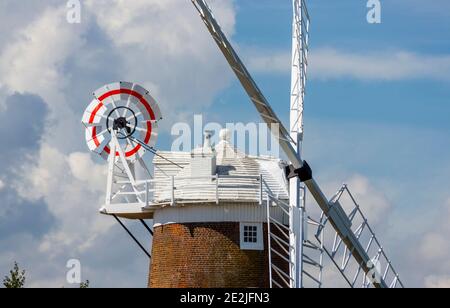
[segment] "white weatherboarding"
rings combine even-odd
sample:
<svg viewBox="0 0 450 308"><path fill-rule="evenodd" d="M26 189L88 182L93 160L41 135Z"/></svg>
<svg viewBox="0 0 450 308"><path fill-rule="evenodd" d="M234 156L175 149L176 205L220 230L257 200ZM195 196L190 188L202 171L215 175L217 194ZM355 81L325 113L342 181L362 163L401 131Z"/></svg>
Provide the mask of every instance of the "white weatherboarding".
<svg viewBox="0 0 450 308"><path fill-rule="evenodd" d="M220 27L205 0L191 0L207 28L253 103L261 117L272 131L289 162L269 157L251 157L240 152L231 145L227 130L221 133L220 143L214 147L210 144L211 135L206 132L205 145L189 153L156 151L153 147L157 137L157 122L163 118L156 102L145 89L136 84L123 82L108 85L94 92L95 98L86 110L82 121L86 128L86 139L89 149L108 160L108 176L106 200L100 212L114 217L146 254L151 256L118 218L139 219L152 236L152 230L143 219L153 219L154 225L170 223L172 218L184 215L183 219L203 221L208 214L207 221L242 219L267 222L269 262L270 287L295 288L324 286L325 269L336 269L349 287L397 288L403 284L357 202L347 186L343 185L331 199L327 198L314 178L312 170L302 157L302 146L304 133L303 118L308 57L309 26L310 22L305 0L293 0L293 24L292 71L290 113L290 130L286 129L244 65ZM142 158L147 150L156 155L153 162L154 174L150 174ZM307 189L319 207L307 210L305 201ZM137 180L135 164L140 165L148 174L147 179ZM271 261L275 257L286 262L288 271L282 269ZM200 204L203 208L196 207L191 204ZM242 205L236 208L236 201Z"/></svg>

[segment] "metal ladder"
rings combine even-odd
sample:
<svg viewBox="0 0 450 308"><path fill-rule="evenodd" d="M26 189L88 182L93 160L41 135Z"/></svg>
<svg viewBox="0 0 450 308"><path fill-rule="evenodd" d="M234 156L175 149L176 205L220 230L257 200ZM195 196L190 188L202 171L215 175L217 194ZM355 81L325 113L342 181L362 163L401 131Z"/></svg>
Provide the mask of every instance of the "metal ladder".
<svg viewBox="0 0 450 308"><path fill-rule="evenodd" d="M306 224L298 224L294 222L298 217L289 205L266 191L267 223L267 235L268 251L269 273L269 282L270 288L294 288L293 272L297 270L295 263L292 259L296 252L294 247L290 244L290 237L295 234L294 229L302 225L306 228L309 226L317 226L317 223L310 219L305 219ZM308 232L303 232L305 237L302 242L303 243L302 268L302 285L320 288L322 284L323 256L324 250L320 242L307 238ZM275 217L274 213L276 208L281 209L282 217Z"/></svg>
<svg viewBox="0 0 450 308"><path fill-rule="evenodd" d="M292 211L287 203L266 192L267 220L267 239L269 255L269 273L270 287L287 288L293 287L292 267L296 265L291 259L293 247L289 243L289 236L293 233L293 229L299 225L304 225L304 232L302 264L302 287L323 287L324 270L332 270L334 267L326 268L324 256L328 256L329 261L340 274L348 286L354 288L358 287L367 288L371 287L376 283L384 282L389 288L405 287L402 282L367 220L360 207L351 193L347 185L343 185L329 202L331 206L343 200L345 196L349 202L348 218L352 224L352 230L364 247L366 252L371 258L369 266L372 270L366 275L363 270L363 264L358 264L352 256L352 251L348 249L343 240L332 226L327 216L322 212L317 220L305 214L305 223L291 225ZM281 209L284 215L282 221L273 214L276 207Z"/></svg>
<svg viewBox="0 0 450 308"><path fill-rule="evenodd" d="M321 244L325 252L338 270L348 285L353 288L358 287L367 288L371 287L375 283L383 282L390 288L404 287L404 286L386 253L377 238L366 217L345 183L338 191L330 201L331 206L339 202L343 203L342 199L346 197L349 205L348 212L348 217L352 225L352 230L371 259L368 265L371 269L367 276L362 269L363 264L358 264L352 256L352 251L348 249L343 240L334 230L328 218L322 213L318 222L315 237L317 241Z"/></svg>

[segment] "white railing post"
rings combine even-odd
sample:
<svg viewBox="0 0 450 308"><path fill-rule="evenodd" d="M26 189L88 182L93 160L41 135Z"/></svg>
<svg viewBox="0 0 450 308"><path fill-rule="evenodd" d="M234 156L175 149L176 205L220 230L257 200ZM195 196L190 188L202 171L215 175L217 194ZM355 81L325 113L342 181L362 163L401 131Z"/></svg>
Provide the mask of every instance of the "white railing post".
<svg viewBox="0 0 450 308"><path fill-rule="evenodd" d="M106 191L106 204L109 205L112 203L113 191L115 165L115 161L116 159L115 155L116 149L116 145L115 138L111 138L110 145L109 143L110 148L110 152L109 156L108 167L107 186ZM115 132L113 129L111 132L112 136L115 136Z"/></svg>
<svg viewBox="0 0 450 308"><path fill-rule="evenodd" d="M219 204L219 174L216 174L216 204Z"/></svg>
<svg viewBox="0 0 450 308"><path fill-rule="evenodd" d="M267 238L268 243L267 245L268 253L268 257L269 277L269 287L273 289L272 272L272 258L271 253L272 255L271 238L271 230L270 223L271 225L270 216L270 209L269 194L267 194L266 209L267 207Z"/></svg>
<svg viewBox="0 0 450 308"><path fill-rule="evenodd" d="M262 174L260 174L259 183L259 205L262 205L263 203L263 178Z"/></svg>
<svg viewBox="0 0 450 308"><path fill-rule="evenodd" d="M145 184L145 202L147 208L149 205L149 181L146 181Z"/></svg>
<svg viewBox="0 0 450 308"><path fill-rule="evenodd" d="M174 206L175 202L175 181L174 176L171 176L171 206Z"/></svg>

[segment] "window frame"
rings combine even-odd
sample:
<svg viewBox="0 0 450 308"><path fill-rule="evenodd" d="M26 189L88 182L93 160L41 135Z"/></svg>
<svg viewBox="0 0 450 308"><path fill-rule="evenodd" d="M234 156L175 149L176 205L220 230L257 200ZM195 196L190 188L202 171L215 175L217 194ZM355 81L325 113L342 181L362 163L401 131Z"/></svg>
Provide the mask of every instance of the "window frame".
<svg viewBox="0 0 450 308"><path fill-rule="evenodd" d="M240 225L240 249L243 250L264 250L263 229L263 224L261 223L257 223L241 222ZM246 227L251 227L256 228L256 242L246 242L245 239L246 239L245 232ZM255 231L251 231L249 232L253 232Z"/></svg>

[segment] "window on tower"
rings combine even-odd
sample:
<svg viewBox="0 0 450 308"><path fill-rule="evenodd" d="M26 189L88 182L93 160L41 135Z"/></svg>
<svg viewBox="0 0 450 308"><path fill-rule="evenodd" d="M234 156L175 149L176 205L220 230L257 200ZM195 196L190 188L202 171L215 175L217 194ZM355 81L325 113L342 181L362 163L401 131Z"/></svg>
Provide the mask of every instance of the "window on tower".
<svg viewBox="0 0 450 308"><path fill-rule="evenodd" d="M240 248L243 250L264 250L262 223L240 223Z"/></svg>

